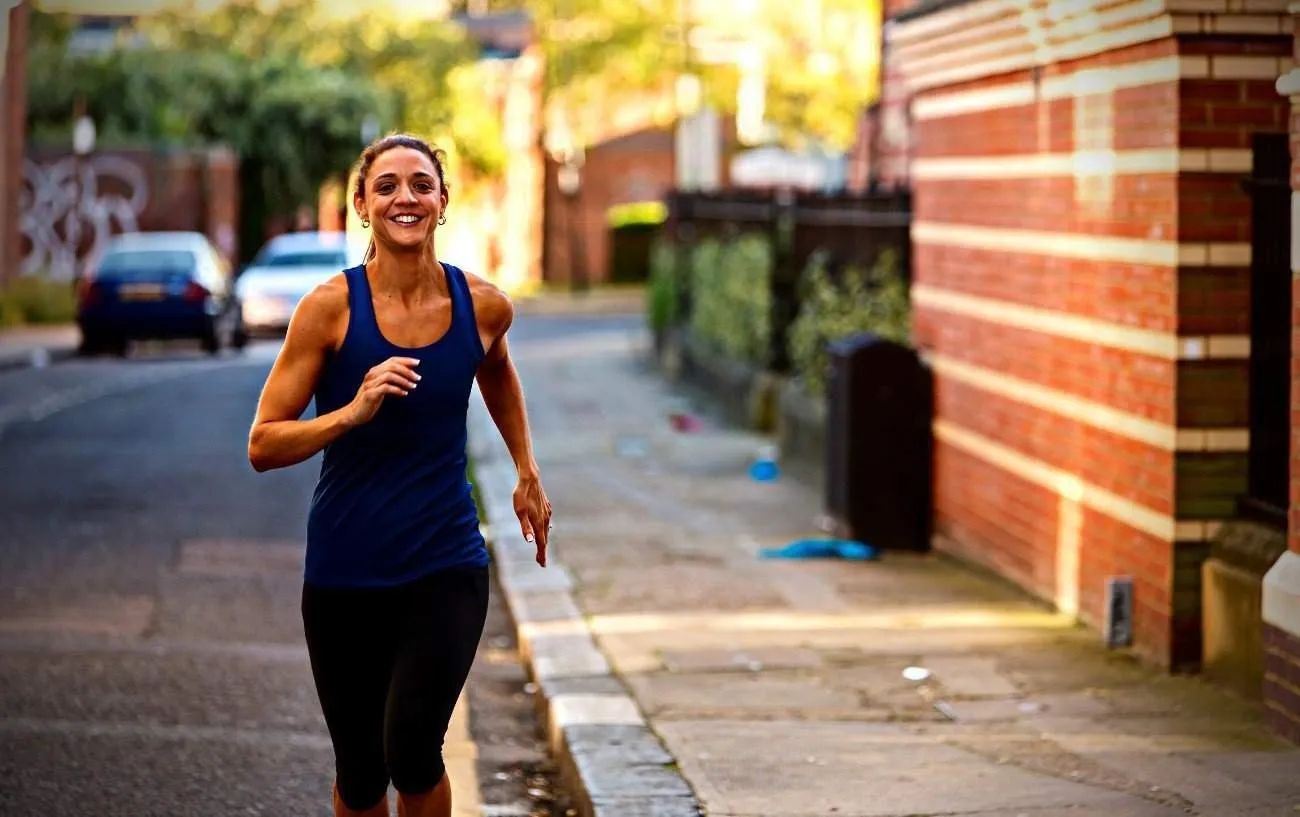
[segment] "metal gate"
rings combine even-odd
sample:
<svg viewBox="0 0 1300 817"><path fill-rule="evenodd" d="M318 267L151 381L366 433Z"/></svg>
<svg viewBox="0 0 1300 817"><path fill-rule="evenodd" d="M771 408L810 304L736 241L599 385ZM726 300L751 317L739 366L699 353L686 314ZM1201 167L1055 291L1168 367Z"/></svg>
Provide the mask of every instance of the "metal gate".
<svg viewBox="0 0 1300 817"><path fill-rule="evenodd" d="M1288 134L1255 134L1253 141L1253 172L1246 185L1252 200L1251 332L1250 384L1248 488L1244 511L1285 527L1289 485L1292 308L1290 151Z"/></svg>

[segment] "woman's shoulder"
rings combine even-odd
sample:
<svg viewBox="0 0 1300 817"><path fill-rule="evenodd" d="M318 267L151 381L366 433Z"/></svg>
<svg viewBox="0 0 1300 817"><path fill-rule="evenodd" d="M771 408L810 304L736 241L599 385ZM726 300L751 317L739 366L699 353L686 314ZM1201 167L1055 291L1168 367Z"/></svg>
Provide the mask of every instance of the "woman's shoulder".
<svg viewBox="0 0 1300 817"><path fill-rule="evenodd" d="M340 330L346 326L349 310L348 283L345 273L339 273L317 284L302 297L294 312L293 321L312 337L328 346L336 346L341 334Z"/></svg>
<svg viewBox="0 0 1300 817"><path fill-rule="evenodd" d="M325 316L343 314L348 310L349 302L348 295L349 289L347 277L345 272L341 272L317 284L304 295L300 303L300 308L305 308Z"/></svg>
<svg viewBox="0 0 1300 817"><path fill-rule="evenodd" d="M513 319L514 310L513 303L507 293L495 284L476 274L461 270L466 280L471 296L478 323L488 328L507 328Z"/></svg>

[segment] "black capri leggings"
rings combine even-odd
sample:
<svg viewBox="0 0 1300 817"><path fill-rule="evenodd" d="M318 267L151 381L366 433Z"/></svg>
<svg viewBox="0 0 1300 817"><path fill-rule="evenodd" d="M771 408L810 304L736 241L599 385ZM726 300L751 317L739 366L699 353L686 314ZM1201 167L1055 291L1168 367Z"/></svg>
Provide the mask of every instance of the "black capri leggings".
<svg viewBox="0 0 1300 817"><path fill-rule="evenodd" d="M389 588L322 588L303 586L302 611L307 646L317 692L335 754L336 782L341 799L350 809L363 810L376 804L386 793L390 780L398 793L421 794L434 788L446 772L441 750L453 709L469 674L486 619L489 585L487 567L441 571L406 585Z"/></svg>

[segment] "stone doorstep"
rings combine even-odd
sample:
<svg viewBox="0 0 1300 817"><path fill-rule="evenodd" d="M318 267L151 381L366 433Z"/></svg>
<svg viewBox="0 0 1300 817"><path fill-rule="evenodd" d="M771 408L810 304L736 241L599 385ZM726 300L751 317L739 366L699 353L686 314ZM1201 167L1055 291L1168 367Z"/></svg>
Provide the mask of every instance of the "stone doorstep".
<svg viewBox="0 0 1300 817"><path fill-rule="evenodd" d="M580 817L697 817L701 812L690 787L630 696L614 674L571 595L573 585L569 571L553 559L544 571L532 563L532 547L513 532L494 542L503 594L530 675L537 688L536 705L551 748ZM491 530L513 531L514 516L510 501L514 475L501 449L488 443L494 432L484 410L475 402L471 407L471 439L478 435L483 442L470 446L476 457L476 475Z"/></svg>
<svg viewBox="0 0 1300 817"><path fill-rule="evenodd" d="M1300 637L1300 553L1290 550L1282 555L1264 577L1262 589L1262 618L1265 623L1294 636Z"/></svg>

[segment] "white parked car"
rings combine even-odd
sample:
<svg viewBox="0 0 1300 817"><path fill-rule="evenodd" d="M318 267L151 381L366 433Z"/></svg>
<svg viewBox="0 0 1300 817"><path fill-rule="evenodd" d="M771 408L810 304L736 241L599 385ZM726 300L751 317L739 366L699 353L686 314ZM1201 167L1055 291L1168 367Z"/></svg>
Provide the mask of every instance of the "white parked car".
<svg viewBox="0 0 1300 817"><path fill-rule="evenodd" d="M349 267L360 263L360 254L343 232L298 232L282 234L270 240L238 278L236 286L242 306L243 324L248 333L259 336L280 336L286 331L290 319L300 300L317 285Z"/></svg>

